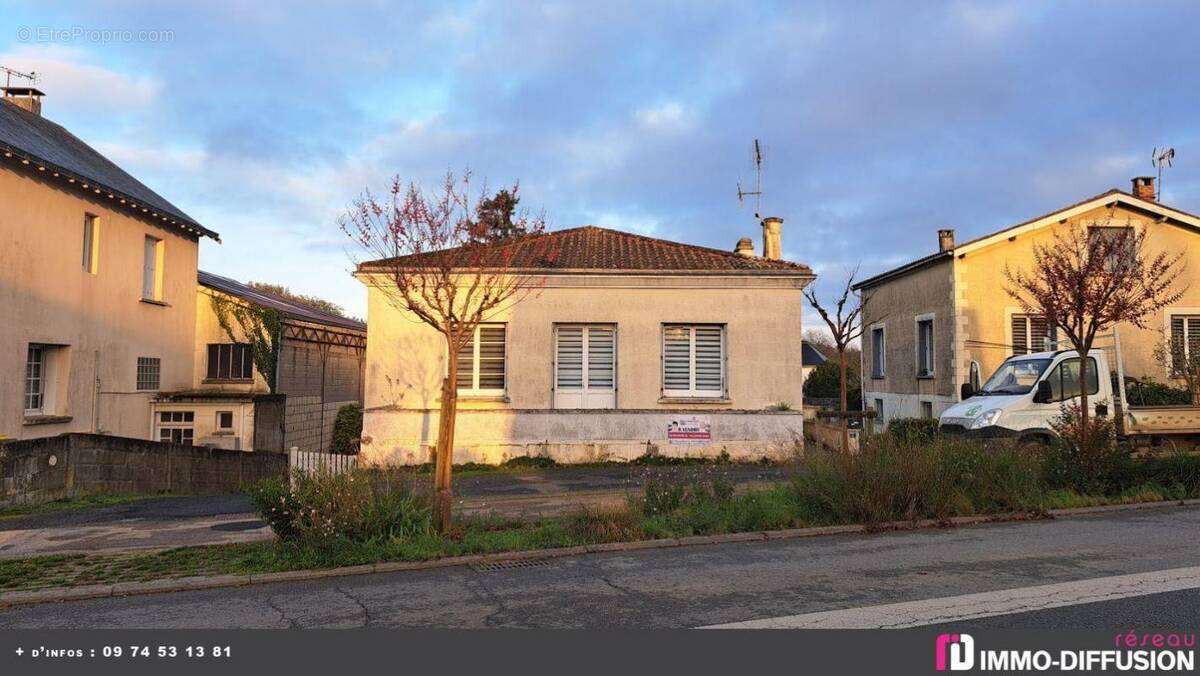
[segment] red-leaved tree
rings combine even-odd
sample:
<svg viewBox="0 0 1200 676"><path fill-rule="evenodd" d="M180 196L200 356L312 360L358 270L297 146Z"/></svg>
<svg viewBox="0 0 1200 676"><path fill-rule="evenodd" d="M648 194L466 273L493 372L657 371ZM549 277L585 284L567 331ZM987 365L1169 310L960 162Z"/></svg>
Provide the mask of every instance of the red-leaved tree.
<svg viewBox="0 0 1200 676"><path fill-rule="evenodd" d="M1129 225L1113 226L1108 221L1083 227L1072 227L1056 234L1051 242L1034 244L1032 268L1015 270L1005 265L1006 292L1028 313L1044 316L1061 330L1080 357L1080 442L1085 442L1088 428L1088 356L1097 335L1122 322L1145 329L1148 317L1181 299L1184 288L1177 285L1185 266L1180 262L1184 253L1146 252L1146 230Z"/></svg>
<svg viewBox="0 0 1200 676"><path fill-rule="evenodd" d="M435 329L445 340L447 365L441 388L439 423L435 449L435 494L434 525L441 533L450 529L452 500L451 484L460 351L472 343L478 326L539 291L545 280L535 272L551 267L557 254L545 232L544 217L510 213L504 238L490 237L492 201L482 195L472 199L469 173L458 179L449 173L437 193L426 193L417 186L394 177L385 196L365 191L339 221L342 230L358 243L369 259L358 266L359 276L384 295L397 310ZM516 195L515 185L506 195Z"/></svg>

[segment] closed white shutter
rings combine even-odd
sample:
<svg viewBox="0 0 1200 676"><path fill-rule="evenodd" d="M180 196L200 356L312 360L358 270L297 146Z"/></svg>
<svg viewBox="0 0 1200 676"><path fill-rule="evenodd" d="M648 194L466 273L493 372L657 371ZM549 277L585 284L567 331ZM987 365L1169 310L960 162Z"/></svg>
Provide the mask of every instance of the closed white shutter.
<svg viewBox="0 0 1200 676"><path fill-rule="evenodd" d="M588 327L587 332L587 387L591 390L613 389L615 378L614 368L615 362L615 330L610 327Z"/></svg>
<svg viewBox="0 0 1200 676"><path fill-rule="evenodd" d="M157 300L156 296L157 258L157 246L158 240L152 237L146 236L144 242L143 298Z"/></svg>
<svg viewBox="0 0 1200 676"><path fill-rule="evenodd" d="M723 381L723 327L715 326L713 327L695 327L694 332L695 354L695 391L709 393L713 396L719 396L724 392Z"/></svg>
<svg viewBox="0 0 1200 676"><path fill-rule="evenodd" d="M555 376L554 404L556 408L576 408L591 409L615 407L615 385L616 329L612 326L563 325L556 327Z"/></svg>
<svg viewBox="0 0 1200 676"><path fill-rule="evenodd" d="M673 391L687 393L691 388L690 373L691 357L691 330L687 327L669 326L664 329L663 361L664 365L664 390L669 392Z"/></svg>
<svg viewBox="0 0 1200 676"><path fill-rule="evenodd" d="M557 375L556 388L560 390L578 390L583 388L583 327L573 326L567 327L558 327L558 338L556 364Z"/></svg>
<svg viewBox="0 0 1200 676"><path fill-rule="evenodd" d="M474 381L475 365L475 342L474 336L458 351L458 366L456 382L456 387L460 390L471 390L475 389Z"/></svg>
<svg viewBox="0 0 1200 676"><path fill-rule="evenodd" d="M478 383L477 388L482 391L503 391L505 387L505 345L506 333L504 325L485 325L478 328Z"/></svg>

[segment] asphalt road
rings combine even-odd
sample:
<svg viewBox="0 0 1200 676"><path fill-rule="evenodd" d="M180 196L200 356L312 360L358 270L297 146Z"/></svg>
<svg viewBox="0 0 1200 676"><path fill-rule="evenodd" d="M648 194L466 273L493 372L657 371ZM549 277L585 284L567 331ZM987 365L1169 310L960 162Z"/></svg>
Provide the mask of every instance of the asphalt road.
<svg viewBox="0 0 1200 676"><path fill-rule="evenodd" d="M0 610L0 627L126 628L439 627L537 627L588 628L693 627L931 599L1200 566L1200 509L1161 508L1089 515L1051 521L993 524L963 528L675 548L579 556L523 567L484 571L465 567L192 592L87 601ZM1194 590L1131 598L1045 610L1035 601L1002 617L972 620L981 623L1017 622L1033 625L1088 623L1113 629L1164 625L1148 621L1159 618L1193 627L1200 618Z"/></svg>

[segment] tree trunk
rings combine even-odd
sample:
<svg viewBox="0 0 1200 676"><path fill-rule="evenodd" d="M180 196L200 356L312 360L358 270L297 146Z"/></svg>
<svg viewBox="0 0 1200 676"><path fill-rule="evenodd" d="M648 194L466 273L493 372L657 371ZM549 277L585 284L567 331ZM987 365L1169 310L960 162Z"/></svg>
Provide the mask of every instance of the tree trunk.
<svg viewBox="0 0 1200 676"><path fill-rule="evenodd" d="M1080 356L1080 426L1078 443L1082 447L1086 444L1088 435L1088 425L1090 413L1088 407L1088 382L1087 378L1088 366L1088 348L1076 349Z"/></svg>
<svg viewBox="0 0 1200 676"><path fill-rule="evenodd" d="M440 533L447 533L452 527L452 501L451 480L457 397L457 351L451 348L448 360L447 375L443 382L440 407L434 478L435 498L433 513L434 527Z"/></svg>
<svg viewBox="0 0 1200 676"><path fill-rule="evenodd" d="M848 410L848 395L847 366L845 350L843 347L838 350L839 359L840 377L840 406L841 414L840 418L841 430L841 449L843 453L848 453L849 449L849 444L848 421L847 416Z"/></svg>

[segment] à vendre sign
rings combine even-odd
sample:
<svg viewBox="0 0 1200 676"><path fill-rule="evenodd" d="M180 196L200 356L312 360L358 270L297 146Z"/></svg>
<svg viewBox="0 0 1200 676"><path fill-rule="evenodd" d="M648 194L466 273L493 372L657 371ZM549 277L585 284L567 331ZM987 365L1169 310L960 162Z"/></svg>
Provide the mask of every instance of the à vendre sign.
<svg viewBox="0 0 1200 676"><path fill-rule="evenodd" d="M711 443L711 422L708 416L694 416L675 417L668 421L667 430L667 438L670 443L676 445L698 445Z"/></svg>

